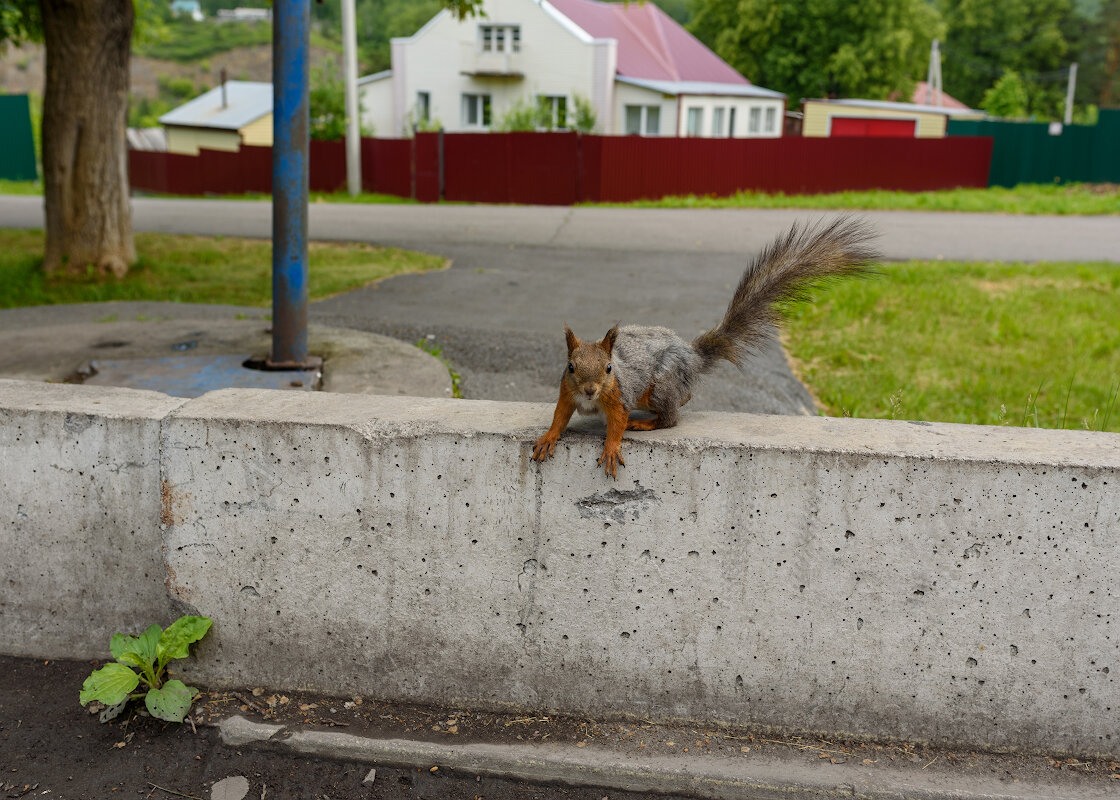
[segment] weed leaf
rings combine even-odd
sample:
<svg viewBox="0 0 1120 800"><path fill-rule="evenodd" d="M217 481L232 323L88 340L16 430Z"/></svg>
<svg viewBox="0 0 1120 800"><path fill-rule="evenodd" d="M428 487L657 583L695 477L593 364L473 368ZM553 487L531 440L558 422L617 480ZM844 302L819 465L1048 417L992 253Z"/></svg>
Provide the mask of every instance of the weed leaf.
<svg viewBox="0 0 1120 800"><path fill-rule="evenodd" d="M180 680L169 680L159 689L153 689L148 692L145 699L146 707L153 717L172 722L182 722L194 698L198 693L197 689L184 685Z"/></svg>
<svg viewBox="0 0 1120 800"><path fill-rule="evenodd" d="M138 637L126 635L119 633L113 635L110 644L110 649L113 655L119 662L145 669L151 667L157 656L157 646L161 637L162 629L158 624L154 624Z"/></svg>
<svg viewBox="0 0 1120 800"><path fill-rule="evenodd" d="M80 695L80 703L84 706L93 701L98 701L109 707L115 706L125 700L139 683L139 676L129 667L120 663L111 663L93 672L84 682Z"/></svg>
<svg viewBox="0 0 1120 800"><path fill-rule="evenodd" d="M172 659L186 658L188 654L188 648L190 644L199 640L207 633L212 623L210 618L198 616L183 616L178 619L167 628L159 639L157 650L159 662L161 666L165 664Z"/></svg>

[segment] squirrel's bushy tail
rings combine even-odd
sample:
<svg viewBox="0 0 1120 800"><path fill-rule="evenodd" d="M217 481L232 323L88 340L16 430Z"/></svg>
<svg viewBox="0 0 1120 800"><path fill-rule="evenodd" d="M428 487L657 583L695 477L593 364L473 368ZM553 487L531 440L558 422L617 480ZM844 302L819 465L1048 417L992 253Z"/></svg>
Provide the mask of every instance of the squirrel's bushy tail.
<svg viewBox="0 0 1120 800"><path fill-rule="evenodd" d="M775 304L804 298L808 290L822 279L872 273L870 265L881 257L870 241L877 235L866 221L846 215L826 225L797 224L764 249L746 268L722 321L717 327L695 339L691 345L702 358L702 369L707 370L720 358L741 366L745 356L771 333L781 314Z"/></svg>

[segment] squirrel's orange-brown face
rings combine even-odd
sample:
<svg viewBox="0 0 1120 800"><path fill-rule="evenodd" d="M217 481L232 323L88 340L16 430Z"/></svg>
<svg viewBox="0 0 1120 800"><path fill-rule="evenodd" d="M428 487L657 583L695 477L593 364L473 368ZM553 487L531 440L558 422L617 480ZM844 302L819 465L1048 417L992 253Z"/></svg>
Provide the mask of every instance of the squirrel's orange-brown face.
<svg viewBox="0 0 1120 800"><path fill-rule="evenodd" d="M614 378L611 357L617 333L617 326L613 327L601 341L593 342L584 342L578 339L569 328L565 327L565 334L568 350L568 363L566 367L565 380L574 400L579 408L584 411L592 411L603 391L613 384Z"/></svg>

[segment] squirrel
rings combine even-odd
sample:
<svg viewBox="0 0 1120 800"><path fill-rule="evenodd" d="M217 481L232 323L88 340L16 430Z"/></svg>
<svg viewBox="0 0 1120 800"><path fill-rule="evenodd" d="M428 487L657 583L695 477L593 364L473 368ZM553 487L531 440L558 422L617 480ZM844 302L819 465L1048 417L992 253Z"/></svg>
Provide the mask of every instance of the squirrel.
<svg viewBox="0 0 1120 800"><path fill-rule="evenodd" d="M770 335L781 316L775 304L804 298L808 289L821 279L873 273L872 266L881 256L869 243L876 234L864 220L846 215L826 225L794 225L748 264L720 324L689 343L667 328L633 325L612 327L600 341L582 341L564 325L568 356L551 427L534 442L532 459L543 462L552 456L558 439L574 413L603 415L607 427L603 452L597 462L608 476L617 479L617 466L626 466L620 452L624 430L645 431L676 426L680 408L691 399L691 392L701 376L724 358L741 369L745 357ZM629 419L631 410L652 412L653 418Z"/></svg>

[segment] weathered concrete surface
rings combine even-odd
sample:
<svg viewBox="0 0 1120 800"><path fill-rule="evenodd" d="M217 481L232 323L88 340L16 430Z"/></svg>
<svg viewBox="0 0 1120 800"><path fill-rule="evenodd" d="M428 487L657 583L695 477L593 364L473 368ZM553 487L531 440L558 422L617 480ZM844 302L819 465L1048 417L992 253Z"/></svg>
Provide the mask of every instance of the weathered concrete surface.
<svg viewBox="0 0 1120 800"><path fill-rule="evenodd" d="M60 382L73 379L80 366L101 360L159 358L180 355L196 356L222 354L267 355L271 348L270 325L261 308L239 312L236 307L204 307L200 318L169 318L163 314L182 314L183 304L161 303L136 304L120 303L101 308L97 304L68 306L61 310L17 309L0 313L0 376L17 379ZM328 392L450 397L453 389L447 368L431 355L417 347L386 336L327 325L312 325L309 329L309 349L324 360L322 390ZM90 314L100 314L99 321L78 321ZM58 323L59 312L74 322ZM117 319L121 312L133 315L132 319ZM106 383L100 375L89 383Z"/></svg>
<svg viewBox="0 0 1120 800"><path fill-rule="evenodd" d="M5 652L46 657L103 655L108 637L193 608L216 621L187 670L202 686L264 685L434 704L721 722L767 728L1120 757L1116 570L1120 560L1120 435L855 420L695 413L674 430L627 436L621 480L612 483L594 464L603 436L593 420L562 439L555 459L541 466L530 461L531 443L551 419L548 405L231 390L180 403L159 394L0 381L0 547L7 559L0 594L0 646Z"/></svg>
<svg viewBox="0 0 1120 800"><path fill-rule="evenodd" d="M164 586L165 565L159 526L159 429L161 420L183 401L156 392L38 384L0 380L0 550L3 554L3 573L0 582L0 637L5 654L45 657L86 658L105 657L112 633L171 621L173 606Z"/></svg>
<svg viewBox="0 0 1120 800"><path fill-rule="evenodd" d="M543 468L529 461L530 443L549 421L550 409L539 405L226 392L215 392L179 408L164 424L163 470L172 517L165 539L177 598L216 619L190 676L208 685L248 684L372 695L425 703L692 719L777 728L1091 754L1118 754L1118 599L1112 585L1120 551L1120 435L836 419L692 414L675 430L628 436L622 480L613 484L595 466L601 435L569 435Z"/></svg>
<svg viewBox="0 0 1120 800"><path fill-rule="evenodd" d="M601 789L727 800L791 800L858 797L862 800L1051 800L1056 797L1092 800L1116 797L1114 787L1039 780L1016 781L956 773L942 767L905 771L897 768L872 770L852 760L837 764L828 759L799 762L757 753L753 747L750 754L691 755L668 752L655 747L638 752L607 741L576 748L571 742L509 742L482 742L455 740L441 742L369 736L260 723L235 716L218 723L223 742L240 749L253 748L427 771L434 766L471 775L484 775L537 783L597 787ZM679 737L680 729L642 727L652 743Z"/></svg>

